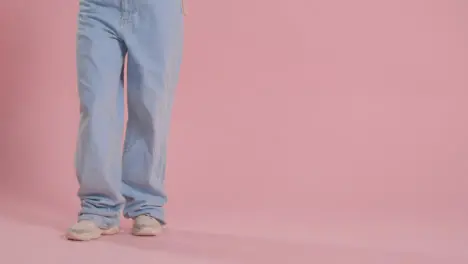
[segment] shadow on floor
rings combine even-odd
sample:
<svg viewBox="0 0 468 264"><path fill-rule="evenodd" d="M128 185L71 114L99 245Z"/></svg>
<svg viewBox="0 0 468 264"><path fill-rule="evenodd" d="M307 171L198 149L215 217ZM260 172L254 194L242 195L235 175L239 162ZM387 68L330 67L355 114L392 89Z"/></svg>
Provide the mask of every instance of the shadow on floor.
<svg viewBox="0 0 468 264"><path fill-rule="evenodd" d="M260 263L279 264L289 263L300 264L320 263L325 264L338 263L383 264L390 263L435 264L447 263L454 264L467 263L467 259L440 257L433 255L426 255L419 252L399 252L376 246L372 248L359 247L355 245L326 244L315 240L312 233L310 241L301 243L287 240L280 237L275 239L227 234L219 234L189 230L182 230L175 227L169 227L162 236L155 238L146 238L134 237L130 235L127 228L121 233L115 236L105 237L91 243L109 244L109 250L116 250L115 246L166 254L201 261L208 261L218 263L227 263L256 264ZM64 243L74 243L65 240L62 235L64 231L76 218L76 208L62 204L62 201L56 201L48 199L29 201L25 198L21 199L17 196L11 195L3 198L15 203L0 203L0 216L9 220L25 224L29 226L39 226L51 229L51 236L55 236Z"/></svg>
<svg viewBox="0 0 468 264"><path fill-rule="evenodd" d="M300 264L321 263L325 264L332 263L359 263L363 264L406 263L418 264L465 263L456 259L447 259L424 255L418 252L394 252L380 248L365 248L354 246L334 244L308 243L301 243L289 242L280 238L274 240L265 238L220 234L213 234L202 232L168 229L160 238L139 238L124 234L110 238L106 238L102 241L123 246L136 248L143 250L155 251L202 260L247 264L268 263L291 263Z"/></svg>

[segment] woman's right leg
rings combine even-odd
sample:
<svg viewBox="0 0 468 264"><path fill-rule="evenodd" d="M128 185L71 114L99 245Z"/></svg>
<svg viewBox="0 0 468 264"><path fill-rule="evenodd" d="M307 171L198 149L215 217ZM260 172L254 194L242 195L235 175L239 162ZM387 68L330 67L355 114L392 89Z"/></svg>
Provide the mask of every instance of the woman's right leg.
<svg viewBox="0 0 468 264"><path fill-rule="evenodd" d="M80 103L80 118L76 157L76 173L80 185L78 193L82 207L79 213L79 221L68 230L67 237L74 240L88 240L97 238L103 234L112 234L118 232L119 217L124 200L121 194L121 168L124 113L123 86L123 67L126 48L118 33L120 18L119 0L80 0L80 6L77 37L77 62L78 84Z"/></svg>

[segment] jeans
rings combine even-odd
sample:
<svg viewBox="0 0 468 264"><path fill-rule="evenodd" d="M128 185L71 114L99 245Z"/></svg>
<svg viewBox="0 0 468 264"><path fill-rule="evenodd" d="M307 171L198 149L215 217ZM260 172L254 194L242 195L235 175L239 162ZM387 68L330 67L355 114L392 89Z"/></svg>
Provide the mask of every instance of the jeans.
<svg viewBox="0 0 468 264"><path fill-rule="evenodd" d="M92 220L102 229L118 224L122 210L125 217L130 218L145 214L153 217L164 223L164 214L163 207L167 199L164 189L166 162L166 150L174 91L178 81L182 54L183 30L183 0L80 0L78 19L77 42L77 72L80 103L80 118L76 156L76 172L79 184L78 196L82 202L78 220ZM127 94L128 122L124 130L124 94L125 58L127 58Z"/></svg>

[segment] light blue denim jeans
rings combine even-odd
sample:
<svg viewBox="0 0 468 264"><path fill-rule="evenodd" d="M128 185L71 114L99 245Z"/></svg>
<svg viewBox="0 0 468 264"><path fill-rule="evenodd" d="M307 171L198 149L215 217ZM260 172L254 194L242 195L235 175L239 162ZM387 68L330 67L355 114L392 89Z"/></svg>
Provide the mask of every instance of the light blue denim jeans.
<svg viewBox="0 0 468 264"><path fill-rule="evenodd" d="M77 72L80 103L80 119L76 158L76 172L80 187L78 193L82 207L79 214L79 220L92 220L103 229L118 224L122 209L125 217L132 218L144 214L150 215L164 223L164 214L163 207L167 199L163 186L165 177L167 141L174 90L178 81L182 54L183 32L183 0L80 0L77 36ZM128 59L127 68L127 92L128 120L124 137L124 62L126 55Z"/></svg>

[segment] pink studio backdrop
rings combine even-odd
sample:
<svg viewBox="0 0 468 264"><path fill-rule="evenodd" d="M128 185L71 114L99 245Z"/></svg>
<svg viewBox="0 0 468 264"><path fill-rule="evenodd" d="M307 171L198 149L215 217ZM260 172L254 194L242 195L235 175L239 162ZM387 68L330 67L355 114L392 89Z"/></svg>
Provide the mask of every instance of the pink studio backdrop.
<svg viewBox="0 0 468 264"><path fill-rule="evenodd" d="M167 260L179 258L177 263L257 263L282 259L271 254L280 251L293 263L369 263L468 263L468 48L468 5L466 1L448 0L296 0L292 1L240 0L236 1L186 0L187 6L185 58L174 111L170 144L167 187L169 193L168 216L175 235L160 246ZM45 1L17 0L0 2L1 57L0 88L0 145L1 179L0 190L0 228L10 229L25 224L59 233L74 221L78 207L73 159L78 120L74 47L77 1ZM28 258L53 251L44 246L26 255L6 255L28 263ZM65 251L48 260L64 263L66 251L63 241L49 242ZM0 238L1 243L13 247L25 242ZM217 261L209 262L210 248L217 253ZM95 250L96 259L105 258L104 249ZM30 234L46 236L47 232L30 229ZM122 248L120 252L131 254L135 249ZM138 246L147 249L145 244L131 240ZM31 236L32 245L42 241ZM130 246L121 239L117 246ZM254 255L249 248L255 248L261 253Z"/></svg>

